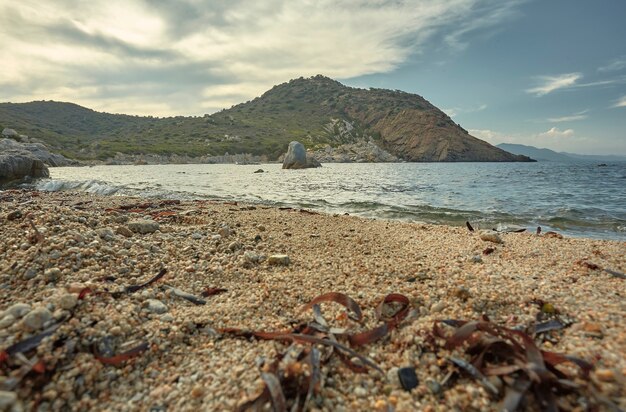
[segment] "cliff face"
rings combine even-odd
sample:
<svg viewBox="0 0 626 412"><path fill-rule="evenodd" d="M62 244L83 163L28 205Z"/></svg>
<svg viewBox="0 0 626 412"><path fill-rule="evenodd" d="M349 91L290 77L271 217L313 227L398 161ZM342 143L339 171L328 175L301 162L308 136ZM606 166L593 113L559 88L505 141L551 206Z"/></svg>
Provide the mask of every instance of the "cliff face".
<svg viewBox="0 0 626 412"><path fill-rule="evenodd" d="M0 104L0 124L14 128L18 126L32 137L39 138L54 148L84 159L111 159L118 153L133 155L176 155L197 158L237 153L246 153L274 160L284 153L291 140L301 141L307 149L314 151L371 141L381 149L403 161L530 161L529 157L513 155L471 136L444 113L419 95L383 89L361 89L348 87L334 80L319 75L311 78L300 78L275 86L260 97L214 114L197 117L156 118L99 113L75 105L55 102L36 102L25 104Z"/></svg>
<svg viewBox="0 0 626 412"><path fill-rule="evenodd" d="M517 156L500 149L470 135L463 129L450 120L444 113L436 109L424 111L412 109L407 109L396 115L387 117L372 125L371 129L380 133L382 139L381 145L391 153L407 161L440 162L470 161L488 162L511 161L528 161L529 159L523 156Z"/></svg>

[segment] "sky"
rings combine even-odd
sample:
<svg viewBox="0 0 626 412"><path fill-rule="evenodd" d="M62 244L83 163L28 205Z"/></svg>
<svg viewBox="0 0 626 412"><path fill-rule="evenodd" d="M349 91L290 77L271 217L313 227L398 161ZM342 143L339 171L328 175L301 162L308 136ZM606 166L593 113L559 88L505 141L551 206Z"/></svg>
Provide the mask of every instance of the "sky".
<svg viewBox="0 0 626 412"><path fill-rule="evenodd" d="M154 116L203 115L252 99L277 84L303 76L326 75L352 87L397 89L422 95L475 136L491 143L518 143L577 153L626 155L626 0L409 0L173 0L0 0L0 101L21 102L36 100L70 101L99 111Z"/></svg>

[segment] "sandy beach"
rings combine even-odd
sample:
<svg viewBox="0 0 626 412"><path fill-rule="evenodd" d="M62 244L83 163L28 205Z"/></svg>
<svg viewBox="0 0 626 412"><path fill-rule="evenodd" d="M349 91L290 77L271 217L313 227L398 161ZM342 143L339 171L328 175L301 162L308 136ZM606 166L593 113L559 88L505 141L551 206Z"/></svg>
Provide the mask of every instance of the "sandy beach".
<svg viewBox="0 0 626 412"><path fill-rule="evenodd" d="M377 220L247 204L92 196L84 193L9 190L0 193L0 410L150 410L154 411L235 410L264 391L270 379L281 380L286 409L303 404L306 393L287 387L297 381L299 386L313 375L303 356L275 361L291 347L289 339L267 339L225 329L305 334L300 326L320 317L304 306L319 295L335 292L350 296L362 309L362 320L353 322L342 305L327 301L319 304L330 327L341 329L336 340L372 363L351 355L345 363L326 346L297 341L290 350L310 355L313 346L322 354L319 377L306 406L310 410L445 411L500 410L509 386L524 373L516 370L479 379L450 359L472 361L466 341L453 348L432 328L437 320L479 321L529 333L539 350L575 356L594 366L588 375L574 364L558 365L572 385L567 393L553 393L560 408L573 410L626 408L626 301L624 297L626 242L572 238L542 233L488 233L476 225L474 233L467 228ZM387 334L364 345L351 345L348 337L383 324L390 326ZM409 303L390 302L377 316L376 309L389 293L405 296ZM541 409L531 391L519 405L521 410ZM417 386L399 380L398 369L416 372ZM277 395L267 388L266 410L279 410ZM438 324L444 335L451 336L462 323ZM537 333L539 323L548 331Z"/></svg>

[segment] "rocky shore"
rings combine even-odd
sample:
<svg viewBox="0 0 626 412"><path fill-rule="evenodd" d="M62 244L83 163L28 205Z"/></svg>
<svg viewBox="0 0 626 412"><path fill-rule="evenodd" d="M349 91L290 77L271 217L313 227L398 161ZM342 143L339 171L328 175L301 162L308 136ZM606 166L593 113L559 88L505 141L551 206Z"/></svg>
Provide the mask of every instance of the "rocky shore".
<svg viewBox="0 0 626 412"><path fill-rule="evenodd" d="M572 410L626 408L626 308L623 297L626 247L624 242L564 238L558 234L470 232L467 228L372 220L293 209L206 201L183 201L91 196L83 193L0 190L0 367L0 411L96 410L234 410L239 407L272 402L274 410L307 404L308 410L439 411L495 411L519 392L520 408L539 410L536 397L558 386L560 391L548 393L559 407ZM515 354L525 362L505 365L498 344L527 349ZM501 336L484 349L484 361L469 351L493 332ZM319 334L336 338L334 343L314 341ZM320 295L319 306L304 306Z"/></svg>

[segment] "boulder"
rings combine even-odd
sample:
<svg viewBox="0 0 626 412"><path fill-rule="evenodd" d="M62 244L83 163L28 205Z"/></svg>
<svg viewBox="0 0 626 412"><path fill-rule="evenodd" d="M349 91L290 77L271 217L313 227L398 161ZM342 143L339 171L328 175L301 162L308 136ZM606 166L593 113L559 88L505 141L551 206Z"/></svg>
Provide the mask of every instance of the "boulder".
<svg viewBox="0 0 626 412"><path fill-rule="evenodd" d="M0 184L9 182L15 180L19 180L28 177L36 178L41 177L49 177L49 170L43 162L29 152L14 150L5 150L0 152Z"/></svg>
<svg viewBox="0 0 626 412"><path fill-rule="evenodd" d="M13 129L8 128L4 128L1 133L2 136L7 137L13 137L18 136L18 133Z"/></svg>
<svg viewBox="0 0 626 412"><path fill-rule="evenodd" d="M63 155L52 153L49 150L43 143L21 143L11 139L0 139L0 152L11 150L17 151L28 152L40 160L47 165L53 167L61 167L75 164L78 162L65 158Z"/></svg>
<svg viewBox="0 0 626 412"><path fill-rule="evenodd" d="M282 169L299 169L320 167L321 165L318 161L311 157L308 157L304 145L296 141L292 141L289 145L287 153L284 158Z"/></svg>

